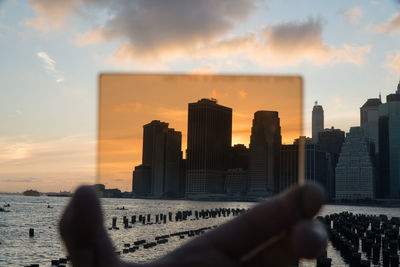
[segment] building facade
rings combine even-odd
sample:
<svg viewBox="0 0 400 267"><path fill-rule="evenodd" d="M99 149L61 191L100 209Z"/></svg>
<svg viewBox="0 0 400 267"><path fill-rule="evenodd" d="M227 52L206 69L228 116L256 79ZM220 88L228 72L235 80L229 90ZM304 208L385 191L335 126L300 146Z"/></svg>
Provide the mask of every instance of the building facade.
<svg viewBox="0 0 400 267"><path fill-rule="evenodd" d="M400 198L400 81L396 93L387 96L387 102L379 106L379 171L378 193L378 198Z"/></svg>
<svg viewBox="0 0 400 267"><path fill-rule="evenodd" d="M375 143L375 149L377 153L379 150L379 128L378 124L379 118L379 107L382 103L380 98L372 98L368 99L360 109L360 125L363 130L364 135L370 140Z"/></svg>
<svg viewBox="0 0 400 267"><path fill-rule="evenodd" d="M136 166L133 172L132 177L132 192L133 192L137 195L143 196L147 196L150 195L151 191L151 166L140 165Z"/></svg>
<svg viewBox="0 0 400 267"><path fill-rule="evenodd" d="M187 148L186 177L186 194L190 197L195 195L210 194L219 194L224 192L224 176L229 164L229 154L231 146L232 134L232 109L218 104L215 99L202 99L197 102L188 104L188 125Z"/></svg>
<svg viewBox="0 0 400 267"><path fill-rule="evenodd" d="M336 169L336 197L340 199L373 199L375 195L374 185L375 173L374 159L375 155L374 143L365 136L361 127L351 127L350 131L347 135L341 151Z"/></svg>
<svg viewBox="0 0 400 267"><path fill-rule="evenodd" d="M328 164L327 189L328 196L330 199L336 197L335 187L336 181L335 183L336 176L335 171L341 149L345 139L345 132L335 128L331 127L330 129L326 129L319 133L318 144L322 149L328 153Z"/></svg>
<svg viewBox="0 0 400 267"><path fill-rule="evenodd" d="M318 136L319 132L322 132L324 128L324 111L321 105L318 105L318 102L316 101L312 111L312 139L313 143L318 143Z"/></svg>
<svg viewBox="0 0 400 267"><path fill-rule="evenodd" d="M281 145L280 160L280 164L279 187L279 192L283 191L292 186L298 183L299 175L299 148L298 144L293 144L289 145Z"/></svg>
<svg viewBox="0 0 400 267"><path fill-rule="evenodd" d="M266 196L271 195L279 191L280 154L281 142L281 134L280 119L277 111L257 111L254 116L251 132L249 154L249 184L248 193L252 195Z"/></svg>
<svg viewBox="0 0 400 267"><path fill-rule="evenodd" d="M168 128L168 123L157 121L159 120L155 120L143 126L143 142L142 165L135 167L133 174L133 191L143 192L141 188L147 188L149 184L149 194L154 197L173 196L179 195L180 177L180 166L182 158L181 143L181 132L175 131L174 129ZM139 184L139 189L135 189ZM148 179L150 177L149 181L143 179Z"/></svg>
<svg viewBox="0 0 400 267"><path fill-rule="evenodd" d="M328 153L317 144L305 144L305 167L304 165L305 173L305 181L312 183L317 183L324 187L326 191L328 187Z"/></svg>
<svg viewBox="0 0 400 267"><path fill-rule="evenodd" d="M229 195L239 195L237 196L245 195L247 192L248 178L248 171L244 169L240 168L237 168L233 169L229 169L226 171L225 184L225 192Z"/></svg>

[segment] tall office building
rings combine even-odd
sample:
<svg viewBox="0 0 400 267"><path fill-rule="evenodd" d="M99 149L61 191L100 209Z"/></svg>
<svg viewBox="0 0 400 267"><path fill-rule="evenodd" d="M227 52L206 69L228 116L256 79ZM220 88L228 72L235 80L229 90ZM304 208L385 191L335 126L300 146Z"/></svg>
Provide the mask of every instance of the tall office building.
<svg viewBox="0 0 400 267"><path fill-rule="evenodd" d="M379 130L378 124L379 118L379 107L382 103L380 98L370 98L372 99L368 99L360 109L360 125L363 130L364 135L368 137L369 139L375 143L376 152L380 151L379 150L378 134Z"/></svg>
<svg viewBox="0 0 400 267"><path fill-rule="evenodd" d="M400 82L399 82L396 93L387 96L387 102L379 106L379 179L377 191L379 198L400 198Z"/></svg>
<svg viewBox="0 0 400 267"><path fill-rule="evenodd" d="M280 160L280 164L279 187L279 192L283 191L288 188L298 183L299 175L299 146L297 141L297 144L281 145Z"/></svg>
<svg viewBox="0 0 400 267"><path fill-rule="evenodd" d="M232 136L232 109L218 104L215 99L202 99L197 102L188 104L188 126L186 178L187 178L186 187L188 197L194 197L198 195L214 193L223 193L224 187L224 176L225 172L228 168Z"/></svg>
<svg viewBox="0 0 400 267"><path fill-rule="evenodd" d="M331 126L331 128L325 130L319 133L318 144L322 149L328 153L328 163L327 188L328 198L333 198L336 196L335 189L335 171L342 145L345 139L345 132L335 128Z"/></svg>
<svg viewBox="0 0 400 267"><path fill-rule="evenodd" d="M374 192L375 167L374 160L375 154L374 143L365 136L361 127L351 127L349 132L346 136L345 143L343 144L336 170L336 197L344 199L364 199L368 198L371 199L375 197Z"/></svg>
<svg viewBox="0 0 400 267"><path fill-rule="evenodd" d="M133 186L141 185L138 188L147 188L150 184L150 194L155 197L168 196L174 196L179 194L180 164L182 158L181 145L181 132L175 131L174 129L168 128L168 123L157 121L159 120L155 120L143 126L143 142L142 165L135 167L135 170L133 174ZM150 182L144 181L150 177ZM134 190L135 191L142 191L142 189Z"/></svg>
<svg viewBox="0 0 400 267"><path fill-rule="evenodd" d="M321 105L318 105L318 102L316 101L312 111L312 140L314 144L318 143L318 136L319 132L322 132L324 128L324 111Z"/></svg>
<svg viewBox="0 0 400 267"><path fill-rule="evenodd" d="M249 157L249 194L264 196L273 194L279 191L280 154L281 142L281 134L280 119L277 111L257 111L254 115L253 123L251 131Z"/></svg>
<svg viewBox="0 0 400 267"><path fill-rule="evenodd" d="M327 191L328 187L328 153L317 144L305 144L305 165L304 167L305 171L305 175L304 177L306 182L317 183L323 186Z"/></svg>

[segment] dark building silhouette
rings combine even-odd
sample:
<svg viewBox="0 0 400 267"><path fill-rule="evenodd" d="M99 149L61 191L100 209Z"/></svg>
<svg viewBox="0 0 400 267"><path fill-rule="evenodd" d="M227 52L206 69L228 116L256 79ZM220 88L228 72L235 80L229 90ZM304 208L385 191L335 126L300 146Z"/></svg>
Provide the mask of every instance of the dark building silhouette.
<svg viewBox="0 0 400 267"><path fill-rule="evenodd" d="M169 196L175 196L179 195L180 177L180 166L182 157L181 144L181 132L175 131L174 129L168 128L168 123L157 121L159 120L155 120L150 123L143 126L143 151L142 158L143 164L136 167L133 176L133 188L135 192L137 191L145 194L147 193L149 184L150 184L149 194L156 197ZM136 191L135 186L139 187Z"/></svg>
<svg viewBox="0 0 400 267"><path fill-rule="evenodd" d="M323 186L327 191L328 187L328 181L327 177L329 168L328 160L329 161L328 153L320 146L311 142L311 138L303 136L296 139L292 145L283 145L281 146L279 186L280 192L298 183L299 181L299 170L300 172L299 163L299 148L300 140L304 145L304 178L306 182L317 183Z"/></svg>
<svg viewBox="0 0 400 267"><path fill-rule="evenodd" d="M324 111L321 105L318 105L318 102L316 101L312 111L312 139L313 143L318 143L318 133L324 130Z"/></svg>
<svg viewBox="0 0 400 267"><path fill-rule="evenodd" d="M151 191L151 166L140 165L139 166L135 166L135 168L132 175L132 192L133 192L138 195L145 196L149 195Z"/></svg>
<svg viewBox="0 0 400 267"><path fill-rule="evenodd" d="M159 120L153 120L152 122L147 124L143 126L143 143L142 160L142 164L148 166L153 166L155 163L156 158L155 153L156 153L157 145L156 143L161 133L167 129L168 129L168 123L157 121Z"/></svg>
<svg viewBox="0 0 400 267"><path fill-rule="evenodd" d="M335 187L336 182L335 181L335 171L341 149L345 139L345 132L339 129L334 129L334 127L329 128L331 129L326 129L319 133L318 141L318 145L325 151L329 153L328 158L328 165L327 188L328 198L334 198L336 194Z"/></svg>
<svg viewBox="0 0 400 267"><path fill-rule="evenodd" d="M258 195L262 196L274 194L279 191L280 154L281 142L281 134L280 119L277 111L257 111L254 115L250 139L249 162L249 184L248 193L252 195Z"/></svg>
<svg viewBox="0 0 400 267"><path fill-rule="evenodd" d="M236 144L231 148L230 153L230 169L234 169L241 168L245 170L249 169L248 168L248 162L249 150L245 145L241 144Z"/></svg>
<svg viewBox="0 0 400 267"><path fill-rule="evenodd" d="M186 165L187 160L185 159L181 159L180 167L179 172L180 170L179 179L179 197L184 197L186 193Z"/></svg>
<svg viewBox="0 0 400 267"><path fill-rule="evenodd" d="M188 104L188 128L186 177L187 181L186 187L188 196L193 195L216 193L223 193L224 189L224 176L229 164L229 154L231 146L232 134L232 109L218 104L215 99L202 99L197 102Z"/></svg>
<svg viewBox="0 0 400 267"><path fill-rule="evenodd" d="M305 144L305 181L308 182L318 183L323 186L327 190L328 188L328 178L327 180L328 174L328 153L317 144Z"/></svg>
<svg viewBox="0 0 400 267"><path fill-rule="evenodd" d="M298 144L292 144L288 145L281 145L280 162L280 168L279 189L280 192L298 183L299 175L299 148Z"/></svg>
<svg viewBox="0 0 400 267"><path fill-rule="evenodd" d="M380 151L379 150L378 133L379 126L378 128L379 112L379 107L382 103L380 98L369 98L363 105L360 109L360 125L363 130L363 134L371 141L375 143L376 152Z"/></svg>
<svg viewBox="0 0 400 267"><path fill-rule="evenodd" d="M226 171L225 184L225 191L228 195L232 195L241 196L246 195L247 191L248 181L248 171L242 168L236 168L234 169L229 169Z"/></svg>
<svg viewBox="0 0 400 267"><path fill-rule="evenodd" d="M399 82L396 93L388 95L386 99L387 102L379 106L379 123L378 121L379 129L379 176L377 184L377 198L400 198L400 82Z"/></svg>

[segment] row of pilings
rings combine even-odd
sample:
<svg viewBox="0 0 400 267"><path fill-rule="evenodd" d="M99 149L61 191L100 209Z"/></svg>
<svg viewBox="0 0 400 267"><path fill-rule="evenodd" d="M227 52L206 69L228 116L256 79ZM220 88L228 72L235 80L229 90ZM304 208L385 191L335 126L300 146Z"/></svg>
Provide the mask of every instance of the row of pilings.
<svg viewBox="0 0 400 267"><path fill-rule="evenodd" d="M131 243L124 243L122 251L114 251L118 255L136 252L137 250L142 249L148 249L160 245L168 243L171 238L185 239L185 237L195 237L205 233L205 232L209 230L217 227L215 224L214 226L206 227L195 229L183 231L157 236L152 240L144 240L146 239L137 240Z"/></svg>
<svg viewBox="0 0 400 267"><path fill-rule="evenodd" d="M351 267L377 266L388 267L399 267L399 255L400 239L399 232L400 220L397 216L390 219L385 215L375 215L355 214L347 212L343 212L317 217L325 226L329 235L329 238L334 249L338 251L346 264ZM317 267L330 267L332 263L332 259L327 257L327 253L325 253L317 259Z"/></svg>
<svg viewBox="0 0 400 267"><path fill-rule="evenodd" d="M178 222L190 220L196 220L223 217L237 216L247 211L247 209L231 208L215 208L217 209L197 210L185 210L173 212L169 211L167 213L153 214L134 214L130 216L123 216L122 218L123 228L127 229L132 228L136 224L148 225L157 224L165 224L169 222ZM112 217L112 225L107 230L118 230L121 228L117 226L117 217Z"/></svg>

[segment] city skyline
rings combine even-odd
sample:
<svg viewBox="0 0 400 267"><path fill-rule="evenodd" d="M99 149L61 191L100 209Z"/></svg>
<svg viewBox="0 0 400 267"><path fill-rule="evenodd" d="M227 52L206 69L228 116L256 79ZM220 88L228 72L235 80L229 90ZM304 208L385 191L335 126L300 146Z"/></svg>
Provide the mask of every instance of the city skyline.
<svg viewBox="0 0 400 267"><path fill-rule="evenodd" d="M297 183L302 179L308 182L321 184L325 188L329 200L342 199L350 200L395 199L400 197L399 185L400 181L399 169L400 157L400 80L396 92L386 96L386 103L382 102L381 97L368 99L360 109L360 126L352 126L347 134L339 129L323 127L324 120L323 107L315 103L312 114L313 123L312 128L313 137L300 136L290 144L282 143L281 129L279 112L262 110L255 111L251 131L249 148L242 144L232 145L232 109L218 104L216 99L202 99L188 105L188 138L187 161L182 156L180 131L177 141L168 141L170 137L176 136L174 129L168 128L168 123L155 120L143 126L143 156L142 164L135 167L132 177L132 193L137 196L162 198L175 197L193 199L200 199L212 197L243 198L267 197L276 194ZM153 188L162 183L162 189L157 191Z"/></svg>
<svg viewBox="0 0 400 267"><path fill-rule="evenodd" d="M299 77L215 75L171 75L127 74L123 75L115 74L105 74L100 77L99 135L98 166L98 182L106 184L114 179L125 190L130 189L131 170L141 162L142 144L142 126L155 119L169 123L169 127L182 132L182 150L184 154L187 146L188 104L203 98L217 98L219 104L232 108L232 144L244 144L248 146L250 142L250 134L254 110L276 110L280 112L283 142L290 143L301 134L302 120L302 81Z"/></svg>
<svg viewBox="0 0 400 267"><path fill-rule="evenodd" d="M327 1L312 0L299 3L274 0L242 0L233 2L221 0L217 6L208 1L198 1L189 8L174 0L168 3L168 9L160 16L160 7L165 1L153 1L150 16L140 16L147 8L142 2L133 0L123 6L105 1L92 6L92 1L56 1L50 6L43 0L18 0L14 1L0 1L0 48L8 53L3 53L0 97L2 126L0 130L0 191L22 191L27 188L39 188L43 191L73 190L80 183L94 183L96 166L97 98L97 78L100 72L225 73L268 74L298 74L304 78L304 135L311 136L311 112L315 100L325 108L325 128L333 126L346 132L359 122L359 109L367 99L389 94L400 75L400 52L396 44L400 42L398 19L400 14L399 1ZM132 10L132 16L141 23L135 23L123 15L123 10ZM164 34L168 29L174 29L173 34Z"/></svg>

